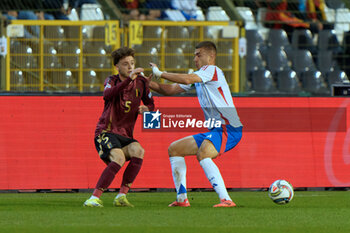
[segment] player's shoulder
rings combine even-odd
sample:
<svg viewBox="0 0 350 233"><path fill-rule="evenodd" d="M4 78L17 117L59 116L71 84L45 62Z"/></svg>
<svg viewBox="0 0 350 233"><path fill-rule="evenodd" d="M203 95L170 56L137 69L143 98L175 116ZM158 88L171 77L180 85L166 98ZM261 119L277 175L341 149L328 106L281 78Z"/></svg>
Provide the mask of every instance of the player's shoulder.
<svg viewBox="0 0 350 233"><path fill-rule="evenodd" d="M111 82L116 80L117 79L117 75L111 75L106 78L104 83L106 84L111 83Z"/></svg>
<svg viewBox="0 0 350 233"><path fill-rule="evenodd" d="M215 65L204 65L206 66L202 66L199 70L199 71L206 72L213 72L217 69L221 69L217 66Z"/></svg>

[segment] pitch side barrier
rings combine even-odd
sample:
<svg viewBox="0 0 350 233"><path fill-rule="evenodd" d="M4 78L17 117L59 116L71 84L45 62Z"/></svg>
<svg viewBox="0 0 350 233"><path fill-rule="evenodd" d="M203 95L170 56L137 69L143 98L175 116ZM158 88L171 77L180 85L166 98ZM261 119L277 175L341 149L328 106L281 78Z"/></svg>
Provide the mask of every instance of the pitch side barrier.
<svg viewBox="0 0 350 233"><path fill-rule="evenodd" d="M7 27L7 46L5 91L18 92L64 92L68 93L75 92L98 92L103 91L103 83L106 77L114 72L110 54L113 50L121 46L130 46L135 49L137 66L145 68L146 74L150 74L149 62L157 63L161 69L170 72L192 72L194 68L193 60L195 44L203 40L211 40L216 42L218 49L217 64L224 72L232 92L239 93L241 83L240 79L239 50L239 36L245 31L231 22L183 22L161 21L130 21L128 27L119 28L119 21L65 21L61 20L49 21L13 20ZM34 29L40 32L38 37L34 36L28 36Z"/></svg>
<svg viewBox="0 0 350 233"><path fill-rule="evenodd" d="M312 97L235 97L234 101L239 115L244 126L242 139L236 148L218 157L215 161L219 166L228 188L267 188L274 180L283 179L290 181L294 187L350 187L349 150L349 110L350 98ZM94 188L99 175L106 165L98 157L93 141L95 127L103 107L103 98L99 96L0 96L0 103L0 186L0 190L49 189L87 189ZM147 122L148 117L139 116L135 126L134 136L146 150L143 166L132 188L173 188L173 183L168 155L168 146L174 141L186 136L205 131L201 111L196 97L155 97L156 110L161 114L157 127L156 122ZM195 157L186 158L188 175L188 188L212 188ZM109 188L120 188L122 170Z"/></svg>

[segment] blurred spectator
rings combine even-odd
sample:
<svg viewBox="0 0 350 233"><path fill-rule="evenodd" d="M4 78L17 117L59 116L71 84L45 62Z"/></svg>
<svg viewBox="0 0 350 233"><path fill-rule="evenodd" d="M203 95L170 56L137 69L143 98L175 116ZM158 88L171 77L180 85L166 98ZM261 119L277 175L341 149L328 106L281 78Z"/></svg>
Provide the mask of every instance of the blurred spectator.
<svg viewBox="0 0 350 233"><path fill-rule="evenodd" d="M131 20L155 20L160 18L161 16L161 5L157 5L159 1L148 0L150 1L140 0L120 0L118 4L127 9L127 11L124 15L124 20L128 21ZM163 2L168 1L166 0L164 1L160 1Z"/></svg>
<svg viewBox="0 0 350 233"><path fill-rule="evenodd" d="M80 9L83 4L97 4L97 0L76 0L74 4L74 8L79 9Z"/></svg>
<svg viewBox="0 0 350 233"><path fill-rule="evenodd" d="M196 20L197 16L197 0L172 0L171 3L172 8L177 10L181 11L181 12L187 20Z"/></svg>
<svg viewBox="0 0 350 233"><path fill-rule="evenodd" d="M163 19L167 17L167 16L164 12L165 9L167 9L171 8L171 0L146 0L146 6L149 11L148 16L150 20L159 19Z"/></svg>
<svg viewBox="0 0 350 233"><path fill-rule="evenodd" d="M1 0L1 10L4 17L8 20L36 20L39 18L38 17L33 10L34 9L40 9L42 6L40 1L34 0L17 1L13 0ZM38 38L40 33L39 28L38 26L31 26L24 29L24 37L29 38Z"/></svg>
<svg viewBox="0 0 350 233"><path fill-rule="evenodd" d="M44 18L44 19L48 20L52 20L56 19L61 20L69 20L68 16L66 15L69 15L71 11L71 9L75 7L76 3L77 0L69 0L68 3L68 7L66 10L64 7L64 0L43 0L43 9L45 9Z"/></svg>
<svg viewBox="0 0 350 233"><path fill-rule="evenodd" d="M8 12L3 12L3 17L4 15L6 19L11 20L38 20L38 16L32 11L6 11ZM24 37L27 38L39 38L40 34L40 30L39 26L30 26L30 31L29 31L26 29L24 29Z"/></svg>
<svg viewBox="0 0 350 233"><path fill-rule="evenodd" d="M333 29L334 25L330 23L328 23L327 18L327 16L325 12L326 6L326 4L324 0L299 0L298 8L300 13L300 17L306 21L310 21L314 23L322 25L323 30L324 29Z"/></svg>
<svg viewBox="0 0 350 233"><path fill-rule="evenodd" d="M73 0L71 4L72 6L67 10L72 10L70 9L75 8L79 15L80 17L81 15L81 9L84 4L98 4L97 0L75 0L75 1ZM67 15L69 15L68 13Z"/></svg>
<svg viewBox="0 0 350 233"><path fill-rule="evenodd" d="M267 23L266 26L271 28L278 29L283 29L290 35L294 29L301 28L310 29L314 33L316 33L323 28L322 24L317 21L307 22L299 18L294 15L287 9L288 5L287 0L266 0L267 5L269 10L266 13L266 19Z"/></svg>

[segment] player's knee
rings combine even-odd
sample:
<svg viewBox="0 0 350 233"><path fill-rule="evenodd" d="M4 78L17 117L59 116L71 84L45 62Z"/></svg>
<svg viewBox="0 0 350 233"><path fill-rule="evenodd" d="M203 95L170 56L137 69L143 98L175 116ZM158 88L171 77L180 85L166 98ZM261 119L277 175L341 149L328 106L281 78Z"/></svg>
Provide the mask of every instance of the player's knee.
<svg viewBox="0 0 350 233"><path fill-rule="evenodd" d="M176 147L174 143L171 143L169 147L168 148L168 153L169 157L179 156L179 154L176 149Z"/></svg>
<svg viewBox="0 0 350 233"><path fill-rule="evenodd" d="M132 157L136 157L141 159L145 158L144 157L145 150L140 146L137 146L136 148L136 146L132 148L130 155Z"/></svg>
<svg viewBox="0 0 350 233"><path fill-rule="evenodd" d="M200 162L202 160L206 158L206 157L199 153L196 155L198 161Z"/></svg>
<svg viewBox="0 0 350 233"><path fill-rule="evenodd" d="M200 162L202 160L208 158L215 159L218 155L218 153L204 153L198 152L196 156L198 161Z"/></svg>
<svg viewBox="0 0 350 233"><path fill-rule="evenodd" d="M145 150L141 147L140 146L137 150L137 153L136 151L135 156L141 159L145 158L144 157Z"/></svg>
<svg viewBox="0 0 350 233"><path fill-rule="evenodd" d="M121 166L123 166L126 161L125 158L126 157L120 154L115 153L111 153L109 158L110 158L111 161L116 163L120 165Z"/></svg>

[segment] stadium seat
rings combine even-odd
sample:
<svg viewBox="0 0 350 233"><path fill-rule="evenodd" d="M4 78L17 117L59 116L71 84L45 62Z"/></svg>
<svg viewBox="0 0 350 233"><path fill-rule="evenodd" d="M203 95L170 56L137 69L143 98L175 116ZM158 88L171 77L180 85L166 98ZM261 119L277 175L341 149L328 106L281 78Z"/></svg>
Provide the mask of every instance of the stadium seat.
<svg viewBox="0 0 350 233"><path fill-rule="evenodd" d="M330 85L335 84L341 83L348 82L348 78L346 74L341 68L337 61L334 59L333 52L329 50L323 50L325 51L320 50L318 54L317 62L317 66L319 70L320 70L328 85L330 88Z"/></svg>
<svg viewBox="0 0 350 233"><path fill-rule="evenodd" d="M33 56L33 51L31 47L25 44L21 43L15 43L20 46L19 47L14 49L14 54L22 54L24 55L17 56L13 56L11 60L12 60L12 64L11 67L14 66L15 68L24 69L37 68L38 66L37 60L37 56Z"/></svg>
<svg viewBox="0 0 350 233"><path fill-rule="evenodd" d="M321 72L323 75L327 75L327 73L337 69L339 69L339 68L335 59L334 61L333 54L333 52L329 50L321 50L318 52L317 61L317 67Z"/></svg>
<svg viewBox="0 0 350 233"><path fill-rule="evenodd" d="M253 71L260 70L264 70L266 69L266 65L264 60L263 60L259 51L257 50L256 49L254 53L248 53L246 59L246 71L249 76Z"/></svg>
<svg viewBox="0 0 350 233"><path fill-rule="evenodd" d="M65 26L63 27L65 36L67 39L72 39L79 40L80 36L80 26Z"/></svg>
<svg viewBox="0 0 350 233"><path fill-rule="evenodd" d="M308 50L294 50L293 52L292 63L292 67L298 74L307 71L315 71L317 70L315 64L314 64L312 55L310 51Z"/></svg>
<svg viewBox="0 0 350 233"><path fill-rule="evenodd" d="M296 94L300 92L301 90L301 85L297 75L295 71L289 70L285 70L281 71L276 74L276 80L277 88L280 92L292 94Z"/></svg>
<svg viewBox="0 0 350 233"><path fill-rule="evenodd" d="M319 50L331 50L335 52L338 52L340 47L337 37L334 30L323 30L318 33L318 35L317 46Z"/></svg>
<svg viewBox="0 0 350 233"><path fill-rule="evenodd" d="M210 21L230 21L230 19L228 15L226 13L222 8L223 7L217 6L210 6L208 9L206 16L207 20Z"/></svg>
<svg viewBox="0 0 350 233"><path fill-rule="evenodd" d="M247 54L254 53L255 53L255 50L258 50L264 59L266 60L267 52L267 47L264 39L261 33L257 30L248 30L246 31L247 47Z"/></svg>
<svg viewBox="0 0 350 233"><path fill-rule="evenodd" d="M149 63L151 62L157 64L160 66L159 58L160 44L158 49L157 47L158 44L155 45L157 46L152 46L152 44L149 45L151 46L145 46L143 45L134 47L135 51L135 53L136 63L137 67L149 67ZM155 42L153 41L148 41L151 42ZM145 40L144 43L142 44L145 44Z"/></svg>
<svg viewBox="0 0 350 233"><path fill-rule="evenodd" d="M199 21L205 21L205 17L203 12L201 8L198 6L197 5L196 16L196 20Z"/></svg>
<svg viewBox="0 0 350 233"><path fill-rule="evenodd" d="M78 90L74 76L73 72L69 71L71 70L65 70L67 71L62 71L56 72L58 71L52 72L47 72L46 75L50 81L50 84L48 88L47 86L47 90L63 92L69 92L76 91Z"/></svg>
<svg viewBox="0 0 350 233"><path fill-rule="evenodd" d="M102 47L93 46L93 47L89 49L89 53L91 54L86 54L86 65L87 67L96 69L97 68L103 69L104 68L108 68L110 67L110 63L108 63L107 55L105 49Z"/></svg>
<svg viewBox="0 0 350 233"><path fill-rule="evenodd" d="M342 42L342 46L344 50L345 53L350 53L350 31L344 33L344 38Z"/></svg>
<svg viewBox="0 0 350 233"><path fill-rule="evenodd" d="M270 47L268 50L266 64L267 62L267 67L273 74L274 75L278 72L286 70L291 70L291 65L284 50L282 48L275 46L277 47Z"/></svg>
<svg viewBox="0 0 350 233"><path fill-rule="evenodd" d="M267 42L267 43L269 47L287 47L291 46L289 41L287 33L282 29L270 29L268 33Z"/></svg>
<svg viewBox="0 0 350 233"><path fill-rule="evenodd" d="M95 39L105 39L105 27L101 26L96 26L93 28L92 37Z"/></svg>
<svg viewBox="0 0 350 233"><path fill-rule="evenodd" d="M225 69L232 69L233 67L233 53L232 42L222 41L218 41L217 44L218 50L217 59L217 63L220 68Z"/></svg>
<svg viewBox="0 0 350 233"><path fill-rule="evenodd" d="M83 81L84 85L83 90L85 92L100 92L101 90L101 83L97 74L94 70L90 70L83 73Z"/></svg>
<svg viewBox="0 0 350 233"><path fill-rule="evenodd" d="M164 12L167 17L170 21L186 21L186 20L185 16L180 12L182 11L171 9L166 9Z"/></svg>
<svg viewBox="0 0 350 233"><path fill-rule="evenodd" d="M326 0L326 4L328 7L333 9L344 8L345 6L344 2L341 0Z"/></svg>
<svg viewBox="0 0 350 233"><path fill-rule="evenodd" d="M257 92L268 93L276 91L275 85L270 71L266 70L257 70L253 72L252 71L252 77L251 81L252 85L251 84L251 89Z"/></svg>
<svg viewBox="0 0 350 233"><path fill-rule="evenodd" d="M264 33L268 33L269 29L270 28L265 27L265 23L266 17L267 8L261 7L259 7L257 11L256 21L257 21L258 30L263 32Z"/></svg>
<svg viewBox="0 0 350 233"><path fill-rule="evenodd" d="M10 88L12 89L10 90L17 91L26 91L27 87L27 85L26 80L24 76L24 72L20 70L16 70L16 71L11 72L10 79L11 77L11 83L15 84L15 86Z"/></svg>
<svg viewBox="0 0 350 233"><path fill-rule="evenodd" d="M71 8L70 14L66 16L68 17L70 21L79 21L79 16L77 11L74 7L72 10Z"/></svg>
<svg viewBox="0 0 350 233"><path fill-rule="evenodd" d="M293 49L304 49L308 50L313 54L317 53L316 52L316 48L311 31L307 29L297 29L293 31L292 36L292 45Z"/></svg>
<svg viewBox="0 0 350 233"><path fill-rule="evenodd" d="M327 19L327 22L332 23L336 22L335 21L335 13L336 15L335 11L336 13L335 9L329 8L330 7L325 7L324 11Z"/></svg>
<svg viewBox="0 0 350 233"><path fill-rule="evenodd" d="M44 28L44 36L45 38L54 39L63 39L65 37L64 32L64 30L62 26L50 26L46 25Z"/></svg>
<svg viewBox="0 0 350 233"><path fill-rule="evenodd" d="M203 32L204 36L203 34L205 40L217 40L219 38L220 34L221 31L223 27L221 26L210 26L206 27L203 27Z"/></svg>
<svg viewBox="0 0 350 233"><path fill-rule="evenodd" d="M79 90L78 89L76 84L76 80L74 76L73 72L72 72L68 70L63 73L63 80L61 79L63 82L63 86L61 87L62 91L70 92L75 91Z"/></svg>
<svg viewBox="0 0 350 233"><path fill-rule="evenodd" d="M334 28L338 36L342 36L343 33L349 31L350 29L350 10L347 8L338 8L336 11L336 15L335 24Z"/></svg>
<svg viewBox="0 0 350 233"><path fill-rule="evenodd" d="M154 38L160 39L162 35L162 27L158 26L144 26L143 31L143 38L145 38L156 39Z"/></svg>
<svg viewBox="0 0 350 233"><path fill-rule="evenodd" d="M187 27L170 26L166 28L166 37L167 39L178 38L184 38L188 39L189 37L189 31ZM160 39L160 36L159 37Z"/></svg>
<svg viewBox="0 0 350 233"><path fill-rule="evenodd" d="M48 25L44 26L44 37L51 40L47 40L43 41L47 44L50 44L54 46L56 50L61 50L63 45L63 41L65 40L65 32L63 27L61 26L46 26Z"/></svg>
<svg viewBox="0 0 350 233"><path fill-rule="evenodd" d="M191 41L189 40L190 36L190 33L187 27L167 27L166 31L165 31L167 43L166 49L166 53L168 51L168 47L172 50L174 51L174 48L180 48L185 53L193 53L193 47Z"/></svg>
<svg viewBox="0 0 350 233"><path fill-rule="evenodd" d="M317 69L315 64L314 64L312 56L310 51L306 50L297 50L293 52L293 56L292 67L296 72L302 83L303 89L306 91L316 94L326 94L330 92L326 89L326 87L323 74Z"/></svg>
<svg viewBox="0 0 350 233"><path fill-rule="evenodd" d="M322 75L321 72L317 71L304 71L306 72L302 73L302 85L304 90L313 94L325 94L329 93L329 90L327 89Z"/></svg>
<svg viewBox="0 0 350 233"><path fill-rule="evenodd" d="M81 15L80 19L83 20L104 20L104 15L99 4L83 4L81 8Z"/></svg>
<svg viewBox="0 0 350 233"><path fill-rule="evenodd" d="M44 46L44 54L45 52L44 59L44 68L59 68L61 67L61 63L59 58L57 55L57 50L52 46Z"/></svg>
<svg viewBox="0 0 350 233"><path fill-rule="evenodd" d="M92 44L96 47L101 47L105 49L106 51L108 46L106 46L105 41L105 27L101 26L94 26L92 30Z"/></svg>
<svg viewBox="0 0 350 233"><path fill-rule="evenodd" d="M228 39L224 39L222 38L218 40L216 44L217 46L217 52L220 53L228 54L232 55L233 53L233 44L234 46L233 40Z"/></svg>
<svg viewBox="0 0 350 233"><path fill-rule="evenodd" d="M339 70L335 70L329 73L328 74L326 78L327 83L329 87L333 84L341 84L348 83L349 85L349 81L348 77L344 71Z"/></svg>
<svg viewBox="0 0 350 233"><path fill-rule="evenodd" d="M180 48L175 48L169 47L166 54L165 61L165 69L188 69L189 65L187 59L186 59L182 49Z"/></svg>
<svg viewBox="0 0 350 233"><path fill-rule="evenodd" d="M268 47L278 47L283 49L287 55L288 59L291 59L293 49L290 43L287 33L282 29L270 29L270 31L268 33L267 39L267 43Z"/></svg>
<svg viewBox="0 0 350 233"><path fill-rule="evenodd" d="M344 33L344 38L342 44L343 51L342 55L339 59L339 65L340 65L342 70L344 70L347 74L349 77L350 73L350 31Z"/></svg>
<svg viewBox="0 0 350 233"><path fill-rule="evenodd" d="M158 53L161 49L161 41L149 41L143 40L143 41L142 45L134 46L135 52L138 53L148 53L152 52L154 55L154 48L157 52Z"/></svg>
<svg viewBox="0 0 350 233"><path fill-rule="evenodd" d="M245 24L244 26L246 30L250 30L251 29L255 30L258 29L254 15L252 11L249 7L235 7L235 8L243 19Z"/></svg>
<svg viewBox="0 0 350 233"><path fill-rule="evenodd" d="M66 45L65 43L62 50L65 55L65 56L62 57L62 64L64 68L72 68L74 69L79 68L80 64L79 60L80 58L80 54L81 52L79 47L78 46L66 43Z"/></svg>

